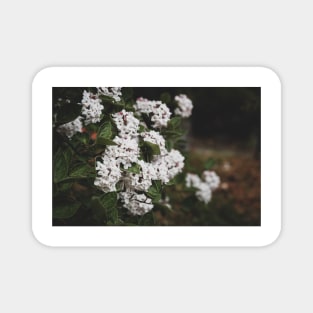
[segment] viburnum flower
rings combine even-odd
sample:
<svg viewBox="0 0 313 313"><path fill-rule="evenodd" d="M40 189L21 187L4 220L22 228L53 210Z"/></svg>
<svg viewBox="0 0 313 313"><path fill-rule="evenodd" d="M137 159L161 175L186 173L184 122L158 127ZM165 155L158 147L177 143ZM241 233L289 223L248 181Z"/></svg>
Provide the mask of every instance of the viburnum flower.
<svg viewBox="0 0 313 313"><path fill-rule="evenodd" d="M152 184L152 180L157 180L157 175L154 167L152 163L149 163L142 160L139 160L137 164L140 166L140 172L139 174L135 173L129 173L130 180L130 184L133 189L141 191L147 191Z"/></svg>
<svg viewBox="0 0 313 313"><path fill-rule="evenodd" d="M84 90L83 94L83 98L81 101L82 107L82 111L81 113L84 117L84 124L87 125L91 123L96 123L100 121L101 119L102 110L104 109L103 105L101 104L101 100L99 99L97 95L91 93Z"/></svg>
<svg viewBox="0 0 313 313"><path fill-rule="evenodd" d="M120 179L122 175L119 164L118 164L116 160L105 154L103 154L101 162L97 160L96 165L97 175L98 175L95 180L94 184L99 187L102 191L107 192L116 191L116 184Z"/></svg>
<svg viewBox="0 0 313 313"><path fill-rule="evenodd" d="M178 174L183 171L184 163L184 157L178 150L172 149L171 151L166 153L165 155L158 157L154 160L152 162L157 174L157 179L162 181L163 183L167 183Z"/></svg>
<svg viewBox="0 0 313 313"><path fill-rule="evenodd" d="M170 119L171 113L169 109L166 104L165 104L160 101L149 100L144 98L138 98L135 105L134 106L137 111L141 113L150 114L151 114L151 120L154 124L151 126L154 128L159 128L166 127L168 122Z"/></svg>
<svg viewBox="0 0 313 313"><path fill-rule="evenodd" d="M219 187L220 181L220 179L218 175L213 171L205 171L202 173L203 181L198 175L190 173L187 173L185 181L187 187L193 187L197 189L196 191L196 195L199 201L201 201L207 204L211 199L212 197L212 191Z"/></svg>
<svg viewBox="0 0 313 313"><path fill-rule="evenodd" d="M202 173L202 177L205 182L209 185L212 190L213 190L217 189L220 184L220 177L213 171L205 171Z"/></svg>
<svg viewBox="0 0 313 313"><path fill-rule="evenodd" d="M175 96L175 101L177 101L178 106L179 107L175 109L174 113L184 118L190 117L192 113L193 106L192 102L186 95L182 94Z"/></svg>
<svg viewBox="0 0 313 313"><path fill-rule="evenodd" d="M140 134L144 141L147 141L152 143L158 145L160 149L161 155L165 155L167 152L166 148L165 147L165 140L164 138L159 132L151 130L152 131L147 131L143 132Z"/></svg>
<svg viewBox="0 0 313 313"><path fill-rule="evenodd" d="M138 193L134 191L129 191L131 192L121 192L120 191L119 196L124 207L133 215L143 215L147 213L153 209L153 207L152 200L142 193Z"/></svg>
<svg viewBox="0 0 313 313"><path fill-rule="evenodd" d="M123 88L119 87L100 87L96 89L98 89L98 93L107 96L111 97L117 102L121 100L120 96L122 95L121 89Z"/></svg>
<svg viewBox="0 0 313 313"><path fill-rule="evenodd" d="M201 182L197 187L196 195L198 199L206 204L210 202L212 197L212 191L209 185L205 183Z"/></svg>
<svg viewBox="0 0 313 313"><path fill-rule="evenodd" d="M136 139L124 138L122 138L118 136L117 136L112 140L117 144L115 145L107 146L107 147L104 153L106 155L110 158L115 160L118 165L123 165L124 170L125 169L129 168L132 164L133 163L138 161L138 158L140 153L138 143Z"/></svg>
<svg viewBox="0 0 313 313"><path fill-rule="evenodd" d="M112 115L112 117L119 132L119 136L124 137L124 138L129 136L133 137L138 136L138 130L140 121L135 117L134 116L133 112L128 112L124 110L121 111Z"/></svg>
<svg viewBox="0 0 313 313"><path fill-rule="evenodd" d="M82 117L80 116L73 121L62 125L57 128L57 131L62 134L66 135L68 138L72 138L76 133L81 132L82 132L83 125L82 122Z"/></svg>

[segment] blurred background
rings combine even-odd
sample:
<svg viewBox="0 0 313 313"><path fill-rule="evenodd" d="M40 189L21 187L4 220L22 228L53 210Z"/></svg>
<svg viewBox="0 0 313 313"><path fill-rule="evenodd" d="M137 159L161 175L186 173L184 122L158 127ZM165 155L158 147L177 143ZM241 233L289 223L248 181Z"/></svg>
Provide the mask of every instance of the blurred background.
<svg viewBox="0 0 313 313"><path fill-rule="evenodd" d="M160 225L192 225L231 226L260 226L261 209L260 200L260 156L261 116L260 111L261 91L259 87L247 87L163 88L150 87L146 88L133 88L133 98L143 97L152 100L158 100L163 97L165 93L173 98L177 94L186 94L193 102L194 108L191 117L186 121L184 126L187 132L186 140L189 157L187 164L187 171L200 173L207 167L217 172L221 179L220 188L214 192L212 200L208 206L201 206L190 203L185 208L181 206L175 208L175 191L170 196L174 211L172 213L156 211L155 217Z"/></svg>

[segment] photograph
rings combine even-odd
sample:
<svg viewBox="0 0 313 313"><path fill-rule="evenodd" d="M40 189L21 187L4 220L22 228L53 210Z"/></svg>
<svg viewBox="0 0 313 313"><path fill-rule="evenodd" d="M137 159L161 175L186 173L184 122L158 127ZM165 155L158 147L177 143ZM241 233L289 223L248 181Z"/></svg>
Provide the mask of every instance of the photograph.
<svg viewBox="0 0 313 313"><path fill-rule="evenodd" d="M217 226L261 226L261 87L83 87L63 87L52 87L52 227L79 226Z"/></svg>

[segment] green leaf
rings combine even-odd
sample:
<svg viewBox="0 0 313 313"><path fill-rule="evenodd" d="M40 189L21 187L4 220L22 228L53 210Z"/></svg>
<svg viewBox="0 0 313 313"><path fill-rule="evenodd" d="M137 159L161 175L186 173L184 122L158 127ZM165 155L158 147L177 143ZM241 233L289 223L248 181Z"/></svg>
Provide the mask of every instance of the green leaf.
<svg viewBox="0 0 313 313"><path fill-rule="evenodd" d="M172 130L176 130L181 127L181 123L182 119L181 117L175 117L171 118L167 125L167 128Z"/></svg>
<svg viewBox="0 0 313 313"><path fill-rule="evenodd" d="M162 93L160 96L160 100L164 103L168 105L171 103L171 97L170 93L166 92Z"/></svg>
<svg viewBox="0 0 313 313"><path fill-rule="evenodd" d="M140 167L137 163L133 163L131 167L127 168L127 170L125 171L132 173L139 174L140 172Z"/></svg>
<svg viewBox="0 0 313 313"><path fill-rule="evenodd" d="M73 178L90 178L95 176L95 170L90 166L84 163L80 163L74 167L70 172L69 176Z"/></svg>
<svg viewBox="0 0 313 313"><path fill-rule="evenodd" d="M117 193L115 192L107 192L109 193L105 193L99 197L93 197L91 203L94 212L98 218L105 218L108 224L109 223L118 224L118 219L117 198Z"/></svg>
<svg viewBox="0 0 313 313"><path fill-rule="evenodd" d="M60 219L64 219L69 218L75 215L75 214L81 205L81 203L79 202L66 202L64 203L59 203L54 205L53 208L53 218Z"/></svg>
<svg viewBox="0 0 313 313"><path fill-rule="evenodd" d="M140 124L139 126L138 133L141 133L147 130L146 129L143 125Z"/></svg>
<svg viewBox="0 0 313 313"><path fill-rule="evenodd" d="M59 148L55 155L54 154L53 163L53 172L54 182L56 183L67 177L69 164L71 156L70 151Z"/></svg>
<svg viewBox="0 0 313 313"><path fill-rule="evenodd" d="M147 213L141 217L139 221L139 225L144 226L151 226L155 225L155 223L154 216L152 211L151 211Z"/></svg>
<svg viewBox="0 0 313 313"><path fill-rule="evenodd" d="M99 143L99 140L104 139L111 139L112 135L112 126L110 121L108 120L107 120L100 126L97 134L97 138L96 143Z"/></svg>
<svg viewBox="0 0 313 313"><path fill-rule="evenodd" d="M152 199L152 202L155 203L159 202L161 198L162 188L162 186L161 181L157 180L156 180L154 181L153 181L152 185L148 190L146 193L147 196Z"/></svg>
<svg viewBox="0 0 313 313"><path fill-rule="evenodd" d="M159 155L161 154L159 145L152 143L148 141L144 141L144 144L143 144L149 152L153 155Z"/></svg>
<svg viewBox="0 0 313 313"><path fill-rule="evenodd" d="M57 188L59 192L64 192L69 190L69 188L70 190L73 184L73 182L61 182L57 184Z"/></svg>
<svg viewBox="0 0 313 313"><path fill-rule="evenodd" d="M133 88L129 87L123 87L122 90L122 95L125 100L130 100L133 96Z"/></svg>
<svg viewBox="0 0 313 313"><path fill-rule="evenodd" d="M113 140L104 138L97 138L97 144L104 145L117 145Z"/></svg>
<svg viewBox="0 0 313 313"><path fill-rule="evenodd" d="M211 158L209 159L205 162L204 167L206 170L210 170L215 164L217 162L213 159Z"/></svg>

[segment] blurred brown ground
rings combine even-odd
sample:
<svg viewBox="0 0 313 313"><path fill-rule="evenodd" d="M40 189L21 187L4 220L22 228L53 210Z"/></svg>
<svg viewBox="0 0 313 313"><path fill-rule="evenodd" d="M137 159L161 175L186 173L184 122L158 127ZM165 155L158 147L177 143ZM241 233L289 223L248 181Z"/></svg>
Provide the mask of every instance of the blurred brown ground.
<svg viewBox="0 0 313 313"><path fill-rule="evenodd" d="M214 159L216 162L212 169L215 170L221 179L221 185L213 194L212 200L208 206L198 207L190 207L190 210L186 210L180 205L175 204L180 200L175 198L175 192L170 193L173 205L173 211L164 213L156 212L156 220L159 225L200 225L223 226L256 226L260 225L261 210L260 183L260 160L255 158L255 151L251 146L240 143L220 143L220 141L197 139L191 137L188 140L188 149L190 156L189 165L192 170L199 173L203 171L205 162L209 159Z"/></svg>

